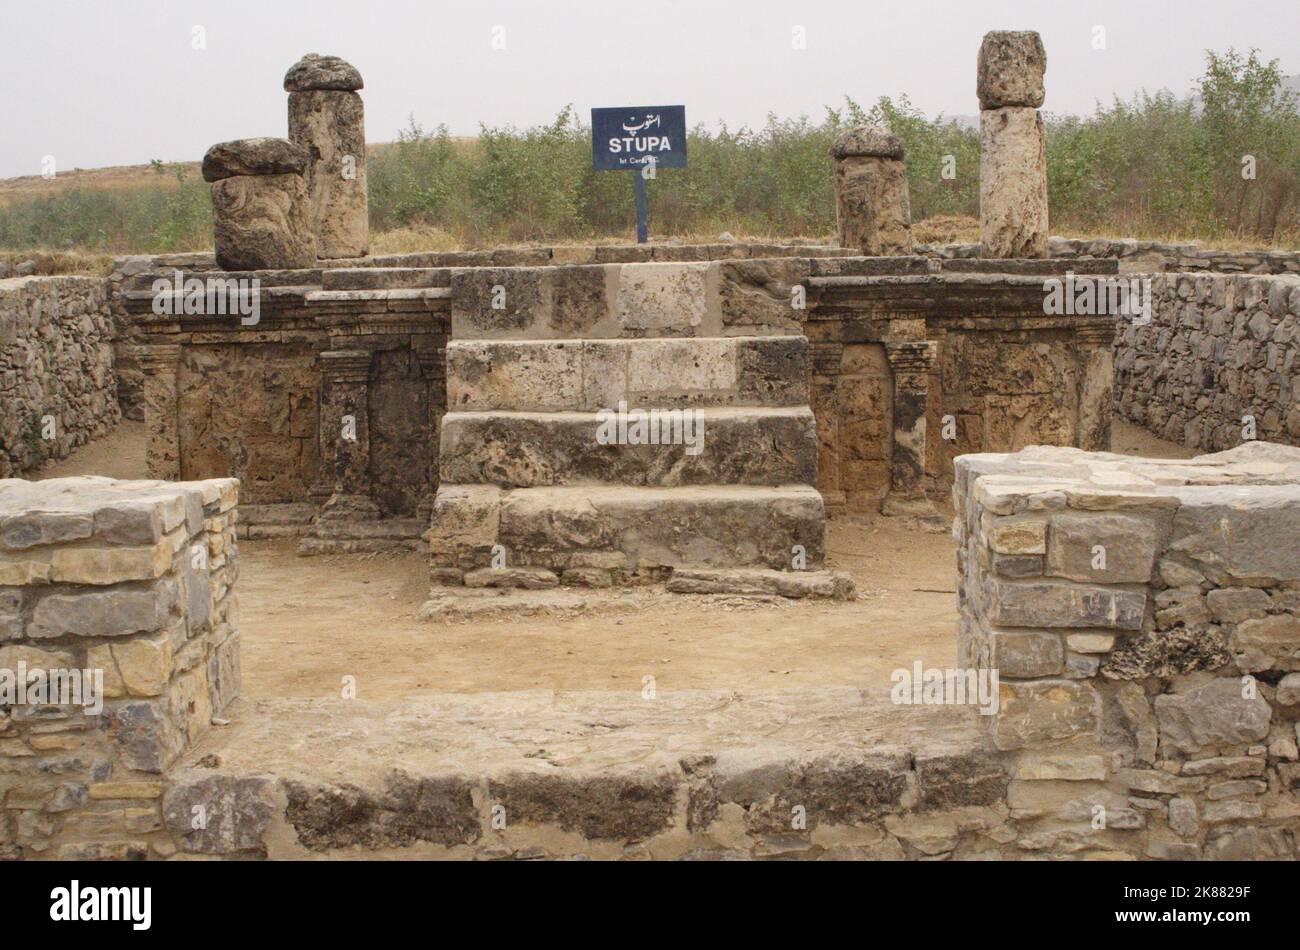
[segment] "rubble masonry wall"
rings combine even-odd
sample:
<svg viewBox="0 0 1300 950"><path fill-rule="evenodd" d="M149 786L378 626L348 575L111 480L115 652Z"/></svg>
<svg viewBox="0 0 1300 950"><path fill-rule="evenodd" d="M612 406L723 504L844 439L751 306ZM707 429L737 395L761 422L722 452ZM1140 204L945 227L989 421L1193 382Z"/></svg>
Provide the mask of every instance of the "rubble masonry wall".
<svg viewBox="0 0 1300 950"><path fill-rule="evenodd" d="M1300 445L1300 276L1181 274L1156 275L1151 281L1152 321L1142 325L1123 319L1116 338L1115 408L1118 415L1168 440L1211 451L1228 448L1251 438Z"/></svg>
<svg viewBox="0 0 1300 950"><path fill-rule="evenodd" d="M1010 754L1007 806L1047 847L1077 850L1104 832L1123 850L1148 858L1229 859L1294 857L1300 828L1300 764L1296 759L1300 708L1300 449L1254 442L1223 453L1186 460L1155 460L1040 446L1014 455L975 455L958 458L954 497L959 555L959 667L998 670L1001 684L998 714L981 718L995 747Z"/></svg>
<svg viewBox="0 0 1300 950"><path fill-rule="evenodd" d="M238 483L231 478L178 484L83 477L40 481L0 480L0 815L0 858L113 859L168 856L175 852L162 829L162 792L167 770L228 707L240 689L238 616L233 587L239 569L234 533ZM69 682L73 671L85 671L77 691L53 694L35 691L40 680ZM23 693L16 692L19 678L29 683Z"/></svg>
<svg viewBox="0 0 1300 950"><path fill-rule="evenodd" d="M90 277L26 277L0 280L0 479L22 473L49 459L65 457L77 447L112 430L120 419L114 371L113 329L104 282Z"/></svg>

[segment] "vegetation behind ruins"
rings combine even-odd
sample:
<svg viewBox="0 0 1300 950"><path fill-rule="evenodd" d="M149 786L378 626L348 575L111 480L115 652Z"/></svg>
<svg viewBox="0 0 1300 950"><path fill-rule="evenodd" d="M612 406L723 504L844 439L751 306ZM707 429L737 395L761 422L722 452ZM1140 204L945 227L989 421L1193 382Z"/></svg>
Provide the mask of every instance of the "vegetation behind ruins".
<svg viewBox="0 0 1300 950"><path fill-rule="evenodd" d="M1209 54L1196 95L1180 99L1165 91L1100 106L1088 117L1046 115L1052 233L1192 239L1228 244L1300 246L1300 123L1295 92L1287 89L1277 63L1231 51ZM887 124L904 142L918 241L976 240L980 133L971 120L924 116L905 96L864 107L850 99L815 119L770 116L761 128L696 127L689 138L689 168L661 171L649 188L652 234L711 240L724 230L742 236L828 238L835 230L829 145L844 127L866 122ZM368 166L371 220L377 250L436 250L504 243L628 238L634 217L631 176L593 172L589 131L572 107L565 107L550 124L523 129L483 126L477 139L454 139L445 128L425 130L413 121L394 143L372 147ZM0 251L39 249L109 253L188 250L212 246L209 190L192 165L152 163L148 184L108 188L73 186L0 202ZM1242 176L1251 155L1255 178Z"/></svg>

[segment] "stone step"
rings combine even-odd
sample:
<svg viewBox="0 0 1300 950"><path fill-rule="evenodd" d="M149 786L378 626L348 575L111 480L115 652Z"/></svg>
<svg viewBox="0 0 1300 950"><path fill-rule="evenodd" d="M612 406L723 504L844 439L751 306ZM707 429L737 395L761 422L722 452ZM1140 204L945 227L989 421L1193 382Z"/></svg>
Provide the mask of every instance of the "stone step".
<svg viewBox="0 0 1300 950"><path fill-rule="evenodd" d="M212 730L170 770L162 802L163 821L184 855L285 858L596 858L819 857L906 857L898 839L886 834L879 853L837 841L881 842L881 822L890 823L917 856L935 854L935 838L952 837L973 806L1006 807L1006 768L966 706L897 704L886 690L838 686L784 689L677 689L664 682L651 702L625 687L600 691L517 690L499 693L426 693L397 700L248 699L229 726ZM804 804L809 826L790 843L788 802ZM966 835L971 851L984 854L990 840L977 823ZM219 819L193 826L198 807ZM503 833L494 817L504 812L509 828ZM810 837L823 824L834 833Z"/></svg>
<svg viewBox="0 0 1300 950"><path fill-rule="evenodd" d="M367 290L387 290L444 287L450 286L450 268L387 267L365 267L361 268L332 268L322 270L322 291Z"/></svg>
<svg viewBox="0 0 1300 950"><path fill-rule="evenodd" d="M456 339L546 339L671 338L786 334L801 335L806 317L806 298L800 286L806 277L850 273L928 273L929 265L921 258L861 258L813 260L806 258L777 257L767 259L620 263L555 266L458 268L450 276L455 299L450 318Z"/></svg>
<svg viewBox="0 0 1300 950"><path fill-rule="evenodd" d="M447 347L448 410L456 411L595 411L616 407L621 399L633 406L668 408L679 406L806 406L808 402L808 342L802 335L628 340L482 341L452 340Z"/></svg>
<svg viewBox="0 0 1300 950"><path fill-rule="evenodd" d="M666 487L587 486L502 489L492 485L442 485L435 500L433 523L428 535L434 566L470 570L492 566L494 555L508 564L545 568L555 572L591 566L619 572L651 572L668 568L751 567L790 569L797 555L807 569L819 569L824 557L824 504L816 489L806 485L768 486L723 485Z"/></svg>
<svg viewBox="0 0 1300 950"><path fill-rule="evenodd" d="M749 568L745 569L675 569L666 586L668 591L675 593L700 594L777 595L789 598L820 598L842 600L852 600L855 596L855 583L847 573L823 570L801 571Z"/></svg>
<svg viewBox="0 0 1300 950"><path fill-rule="evenodd" d="M455 484L494 484L510 488L606 483L634 486L816 484L818 447L814 417L809 407L671 409L635 416L633 407L620 419L617 413L571 412L449 412L443 419L441 433L441 482ZM652 440L668 444L618 444L620 427L627 442Z"/></svg>

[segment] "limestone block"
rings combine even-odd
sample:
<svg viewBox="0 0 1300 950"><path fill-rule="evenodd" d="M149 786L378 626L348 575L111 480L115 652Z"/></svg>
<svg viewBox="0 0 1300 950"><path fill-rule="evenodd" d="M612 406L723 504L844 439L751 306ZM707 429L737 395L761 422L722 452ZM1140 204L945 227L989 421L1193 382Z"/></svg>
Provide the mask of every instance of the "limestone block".
<svg viewBox="0 0 1300 950"><path fill-rule="evenodd" d="M912 253L910 194L902 146L899 140L884 128L860 127L842 133L831 148L835 162L834 183L840 246L871 255L907 255Z"/></svg>
<svg viewBox="0 0 1300 950"><path fill-rule="evenodd" d="M977 91L981 110L997 109L1007 106L1039 108L1044 102L1044 76L1046 65L1045 51L1039 34L1034 31L992 31L984 35L979 52L977 67Z"/></svg>
<svg viewBox="0 0 1300 950"><path fill-rule="evenodd" d="M226 177L212 184L214 235L217 263L222 269L234 271L305 268L315 263L316 255L307 188L303 176L295 174Z"/></svg>
<svg viewBox="0 0 1300 950"><path fill-rule="evenodd" d="M337 56L310 53L305 55L286 72L283 83L285 91L293 92L317 90L356 91L363 88L363 81L358 69Z"/></svg>
<svg viewBox="0 0 1300 950"><path fill-rule="evenodd" d="M209 660L208 679L212 694L211 705L215 714L221 714L242 691L241 646L241 636L237 631L226 634L213 651ZM216 635L221 636L223 630L219 629Z"/></svg>
<svg viewBox="0 0 1300 950"><path fill-rule="evenodd" d="M503 806L512 823L540 825L556 825L563 830L577 832L591 839L640 840L667 829L674 820L677 784L667 770L655 777L609 773L597 775L559 775L551 772L515 772L492 778L488 785L488 797L491 802Z"/></svg>
<svg viewBox="0 0 1300 950"><path fill-rule="evenodd" d="M59 543L90 537L93 530L93 518L84 512L32 511L4 518L0 523L0 546L13 550L19 550L35 546Z"/></svg>
<svg viewBox="0 0 1300 950"><path fill-rule="evenodd" d="M600 483L635 485L735 484L813 484L816 479L816 441L813 414L806 409L722 409L678 410L679 416L641 416L639 444L600 443L598 436L616 434L615 417L586 412L532 413L513 412L447 413L441 428L440 472L444 484L493 483L507 488ZM638 425L634 416L627 425Z"/></svg>
<svg viewBox="0 0 1300 950"><path fill-rule="evenodd" d="M1154 707L1161 733L1160 738L1161 748L1172 752L1188 754L1220 746L1240 746L1263 739L1268 735L1271 712L1269 704L1261 697L1244 698L1242 684L1236 678L1221 678L1182 693L1163 694L1155 698Z"/></svg>
<svg viewBox="0 0 1300 950"><path fill-rule="evenodd" d="M993 631L991 635L993 654L993 665L999 672L1000 677L1023 679L1055 676L1061 674L1064 668L1065 651L1061 636L1054 632L1018 631Z"/></svg>
<svg viewBox="0 0 1300 950"><path fill-rule="evenodd" d="M519 489L506 493L500 510L501 542L517 557L515 562L552 566L551 559L586 550L623 552L631 564L646 567L765 567L788 570L794 545L803 546L810 569L820 565L824 556L824 504L814 488L803 486L685 486L677 488L637 488L618 485Z"/></svg>
<svg viewBox="0 0 1300 950"><path fill-rule="evenodd" d="M718 298L723 325L728 328L743 328L747 332L800 332L806 311L794 309L793 289L810 275L809 260L802 258L761 260L723 261L714 265L718 280Z"/></svg>
<svg viewBox="0 0 1300 950"><path fill-rule="evenodd" d="M991 805L1004 800L1008 777L1005 770L996 756L980 751L955 754L917 753L915 763L917 778L918 810L926 810L977 805Z"/></svg>
<svg viewBox="0 0 1300 950"><path fill-rule="evenodd" d="M1188 838L1195 836L1199 830L1199 823L1197 807L1194 799L1179 797L1174 797L1169 802L1169 810L1168 814L1170 827L1180 836Z"/></svg>
<svg viewBox="0 0 1300 950"><path fill-rule="evenodd" d="M614 311L619 325L624 333L631 331L636 335L677 336L713 336L717 333L703 331L709 298L705 285L710 265L691 263L650 263L625 265L619 269Z"/></svg>
<svg viewBox="0 0 1300 950"><path fill-rule="evenodd" d="M477 267L454 269L451 276L452 300L452 337L459 342L470 340L543 338L549 335L546 318L551 298L550 268L498 268Z"/></svg>
<svg viewBox="0 0 1300 950"><path fill-rule="evenodd" d="M1272 605L1271 599L1266 592L1257 588L1217 588L1206 593L1206 603L1213 620L1226 623L1237 623L1250 619L1262 619Z"/></svg>
<svg viewBox="0 0 1300 950"><path fill-rule="evenodd" d="M553 588L558 585L558 578L554 572L543 568L503 566L499 568L493 567L485 567L467 571L463 577L464 586L472 588L519 588L529 590L540 590Z"/></svg>
<svg viewBox="0 0 1300 950"><path fill-rule="evenodd" d="M1229 644L1241 669L1250 672L1261 672L1272 668L1293 669L1300 665L1300 616L1281 614L1255 619L1249 619L1237 624L1230 638Z"/></svg>
<svg viewBox="0 0 1300 950"><path fill-rule="evenodd" d="M1045 574L1091 583L1149 583L1160 535L1153 520L1114 513L1082 514L1055 514L1051 520Z"/></svg>
<svg viewBox="0 0 1300 950"><path fill-rule="evenodd" d="M429 543L434 562L438 566L468 568L487 567L492 549L498 541L501 497L502 491L494 485L444 485L439 488L435 498L431 527L424 537Z"/></svg>
<svg viewBox="0 0 1300 950"><path fill-rule="evenodd" d="M209 183L238 176L305 175L310 158L308 150L298 143L283 139L262 137L225 142L210 146L203 159L201 169L203 179Z"/></svg>
<svg viewBox="0 0 1300 950"><path fill-rule="evenodd" d="M1016 555L1043 555L1046 551L1047 521L1039 519L1001 518L986 518L983 528L991 550L999 554Z"/></svg>
<svg viewBox="0 0 1300 950"><path fill-rule="evenodd" d="M171 644L167 636L151 638L140 637L95 647L88 651L87 661L91 669L104 669L105 696L109 698L161 696L173 670Z"/></svg>
<svg viewBox="0 0 1300 950"><path fill-rule="evenodd" d="M182 740L162 701L150 699L109 702L105 705L104 720L106 733L124 765L131 770L160 774L182 749Z"/></svg>
<svg viewBox="0 0 1300 950"><path fill-rule="evenodd" d="M1047 175L1044 128L1038 110L1030 107L1007 107L981 111L980 229L982 258L1043 258L1049 255Z"/></svg>
<svg viewBox="0 0 1300 950"><path fill-rule="evenodd" d="M1248 503L1244 503L1239 489L1234 487L1200 487L1190 490L1174 518L1170 549L1191 559L1199 570L1218 583L1225 584L1235 580L1300 580L1300 544L1295 543L1300 534L1300 501L1282 485L1277 488L1261 486L1253 489Z"/></svg>
<svg viewBox="0 0 1300 950"><path fill-rule="evenodd" d="M989 616L997 625L1015 627L1087 627L1126 630L1141 629L1146 601L1145 593L1120 589L1067 584L1063 582L1017 582L994 579L989 581L987 591Z"/></svg>
<svg viewBox="0 0 1300 950"><path fill-rule="evenodd" d="M1275 694L1276 700L1279 704L1289 706L1300 705L1300 673L1288 673L1279 683Z"/></svg>
<svg viewBox="0 0 1300 950"><path fill-rule="evenodd" d="M368 252L369 238L367 181L363 102L357 92L328 90L291 91L288 106L290 139L309 150L310 159L306 175L318 258L362 257Z"/></svg>
<svg viewBox="0 0 1300 950"><path fill-rule="evenodd" d="M802 336L624 340L453 340L447 345L449 411L507 410L533 412L615 409L621 399L634 408L708 407L736 405L796 406L808 403L808 343Z"/></svg>
<svg viewBox="0 0 1300 950"><path fill-rule="evenodd" d="M718 800L724 808L731 802L746 808L745 827L751 833L789 831L792 807L799 804L805 809L810 828L820 824L845 824L861 822L899 811L909 783L909 757L903 754L875 752L823 755L801 760L771 760L751 751L719 754L714 779ZM948 771L938 763L930 772L927 793L932 803L940 801L947 795L961 795L944 778ZM983 763L978 771L981 776L989 777L989 763ZM976 792L987 794L987 786Z"/></svg>
<svg viewBox="0 0 1300 950"><path fill-rule="evenodd" d="M1100 723L1101 707L1100 698L1092 686L1084 682L1064 680L1045 680L1024 682L1000 683L998 712L992 718L991 734L997 747L1004 750L1018 749L1042 743L1095 733Z"/></svg>
<svg viewBox="0 0 1300 950"><path fill-rule="evenodd" d="M185 852L208 854L231 854L264 848L262 838L272 819L283 807L283 796L277 796L276 781L262 776L239 777L208 774L204 772L184 772L173 777L163 801L164 822ZM200 805L207 819L202 828L194 829L194 809Z"/></svg>
<svg viewBox="0 0 1300 950"><path fill-rule="evenodd" d="M349 783L338 785L318 785L288 780L281 783L288 802L283 814L295 830L302 845L316 851L357 846L372 848L402 847L422 840L447 845L468 844L480 838L480 822L470 790L479 787L462 777L416 778L398 770L388 774L381 789L364 789ZM259 817L252 827L265 827L267 817ZM240 828L238 819L230 821L229 827ZM517 814L507 806L507 816Z"/></svg>
<svg viewBox="0 0 1300 950"><path fill-rule="evenodd" d="M89 591L72 594L51 593L37 601L27 628L28 636L34 638L50 638L68 635L100 637L116 637L160 630L167 621L176 597L176 588L173 582L165 580L142 589L120 586L101 591Z"/></svg>
<svg viewBox="0 0 1300 950"><path fill-rule="evenodd" d="M153 546L73 547L56 548L50 555L50 579L56 582L103 585L132 580L150 580L161 576L171 567L173 550L166 538Z"/></svg>

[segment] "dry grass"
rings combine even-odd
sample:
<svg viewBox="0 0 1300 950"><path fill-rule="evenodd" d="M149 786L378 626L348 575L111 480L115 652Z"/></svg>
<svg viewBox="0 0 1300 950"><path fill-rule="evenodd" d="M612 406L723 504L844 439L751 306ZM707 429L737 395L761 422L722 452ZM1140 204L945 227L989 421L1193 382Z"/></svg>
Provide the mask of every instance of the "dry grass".
<svg viewBox="0 0 1300 950"><path fill-rule="evenodd" d="M183 172L187 180L199 177L199 162L164 163L162 176L150 165L117 166L99 169L60 171L50 180L37 175L0 180L0 206L19 200L45 197L76 189L119 192L159 186L171 191L179 187L177 172Z"/></svg>
<svg viewBox="0 0 1300 950"><path fill-rule="evenodd" d="M35 275L81 275L107 277L112 271L113 254L78 251L67 251L44 249L35 249L19 252L0 252L0 261L5 261L12 265L31 260L35 265Z"/></svg>

